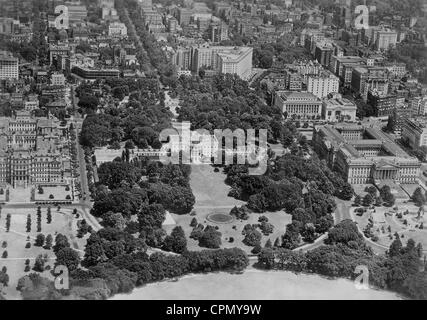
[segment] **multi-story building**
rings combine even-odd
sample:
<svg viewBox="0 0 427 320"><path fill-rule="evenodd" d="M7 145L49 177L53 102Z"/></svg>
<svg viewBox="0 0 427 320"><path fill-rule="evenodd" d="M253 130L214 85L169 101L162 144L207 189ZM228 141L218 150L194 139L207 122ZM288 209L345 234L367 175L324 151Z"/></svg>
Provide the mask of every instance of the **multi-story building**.
<svg viewBox="0 0 427 320"><path fill-rule="evenodd" d="M294 69L289 68L285 69L285 86L284 90L295 91L301 91L302 89L303 78L301 74L295 69Z"/></svg>
<svg viewBox="0 0 427 320"><path fill-rule="evenodd" d="M94 80L104 78L113 77L118 78L120 73L118 69L105 69L91 68L87 68L76 66L74 66L71 71L72 73L85 80Z"/></svg>
<svg viewBox="0 0 427 320"><path fill-rule="evenodd" d="M14 19L12 18L4 17L0 17L0 34L5 35L10 35L14 33L15 27Z"/></svg>
<svg viewBox="0 0 427 320"><path fill-rule="evenodd" d="M13 187L22 186L26 186L30 184L61 184L65 182L64 167L66 161L62 153L62 145L66 144L66 127L61 127L59 121L55 118L35 118L30 116L30 112L26 111L16 112L16 116L12 118L0 118L0 184L4 186L9 184Z"/></svg>
<svg viewBox="0 0 427 320"><path fill-rule="evenodd" d="M192 61L191 49L187 48L179 48L177 49L176 49L175 53L172 57L172 63L177 66L180 70L190 70Z"/></svg>
<svg viewBox="0 0 427 320"><path fill-rule="evenodd" d="M192 48L192 69L194 72L198 72L200 68L210 69L219 73L228 73L235 74L245 80L249 79L252 73L252 58L253 48L249 47L214 46L200 46Z"/></svg>
<svg viewBox="0 0 427 320"><path fill-rule="evenodd" d="M167 22L168 30L168 32L173 33L175 33L177 31L178 23L177 19L173 18L175 17L170 17Z"/></svg>
<svg viewBox="0 0 427 320"><path fill-rule="evenodd" d="M409 144L414 149L418 148L422 146L427 146L427 122L426 118L414 118L410 119L406 119L402 126L402 130L401 137L402 135L402 140Z"/></svg>
<svg viewBox="0 0 427 320"><path fill-rule="evenodd" d="M350 86L352 79L352 73L354 68L365 65L366 59L362 58L358 56L337 56L333 55L331 59L331 64L330 62L329 69L336 75L337 75L346 87Z"/></svg>
<svg viewBox="0 0 427 320"><path fill-rule="evenodd" d="M387 95L388 93L389 74L387 69L383 67L365 66L367 67L357 67L353 69L352 74L351 87L353 91L360 94L366 102L367 96L369 91L376 91L380 95Z"/></svg>
<svg viewBox="0 0 427 320"><path fill-rule="evenodd" d="M86 19L87 18L87 14L88 12L86 6L82 5L67 5L68 9L68 15L70 24L71 23L76 22L80 22Z"/></svg>
<svg viewBox="0 0 427 320"><path fill-rule="evenodd" d="M329 125L322 126L318 126L314 129L313 140L313 145L315 150L321 158L325 159L330 167L342 174L349 183L354 184L362 184L373 183L377 185L388 181L392 183L403 183L407 184L416 183L418 178L420 167L420 163L417 158L411 157L394 142L393 139L379 129L352 124L341 124L333 126Z"/></svg>
<svg viewBox="0 0 427 320"><path fill-rule="evenodd" d="M307 82L308 76L312 76L311 75L315 76L319 74L323 69L323 67L316 61L311 60L307 62L303 61L301 61L296 63L290 64L285 65L285 69L294 70L302 76L304 82Z"/></svg>
<svg viewBox="0 0 427 320"><path fill-rule="evenodd" d="M388 117L393 115L396 108L396 95L382 95L375 91L369 91L368 94L367 99L367 103L373 107L375 116L388 118Z"/></svg>
<svg viewBox="0 0 427 320"><path fill-rule="evenodd" d="M393 63L386 63L385 66L391 75L395 77L400 78L406 75L407 74L406 65L405 63L399 63L395 62Z"/></svg>
<svg viewBox="0 0 427 320"><path fill-rule="evenodd" d="M142 9L141 7L141 12L144 19L146 25L157 25L162 24L163 20L161 15L155 10L154 10L150 7L143 7Z"/></svg>
<svg viewBox="0 0 427 320"><path fill-rule="evenodd" d="M352 122L356 120L356 116L357 106L351 101L345 98L343 98L341 94L334 94L327 98L329 99L324 99L322 103L322 118L328 121L333 122L348 121Z"/></svg>
<svg viewBox="0 0 427 320"><path fill-rule="evenodd" d="M70 52L70 48L68 44L60 44L54 45L56 44L50 44L49 47L49 54L50 62L51 66L53 64L55 59L59 58L62 56L68 56Z"/></svg>
<svg viewBox="0 0 427 320"><path fill-rule="evenodd" d="M409 107L411 111L414 116L421 115L426 115L427 113L427 95L422 96L412 97L409 101Z"/></svg>
<svg viewBox="0 0 427 320"><path fill-rule="evenodd" d="M4 53L0 53L0 80L9 79L9 80L13 79L17 80L19 77L19 62L18 58L14 57L9 54Z"/></svg>
<svg viewBox="0 0 427 320"><path fill-rule="evenodd" d="M397 40L397 32L393 30L381 30L376 32L375 35L375 49L378 50L387 50L391 48L389 47L393 47L396 46Z"/></svg>
<svg viewBox="0 0 427 320"><path fill-rule="evenodd" d="M278 107L289 117L294 117L306 119L311 119L320 118L322 113L322 101L317 97L311 93L307 92L281 91L277 91L274 96L273 105Z"/></svg>
<svg viewBox="0 0 427 320"><path fill-rule="evenodd" d="M118 22L114 22L109 24L108 33L109 36L114 37L127 37L127 28L125 24L123 23Z"/></svg>
<svg viewBox="0 0 427 320"><path fill-rule="evenodd" d="M178 11L178 21L180 25L180 26L184 26L190 24L191 18L193 13L191 10L184 8L180 8Z"/></svg>
<svg viewBox="0 0 427 320"><path fill-rule="evenodd" d="M228 39L228 28L226 24L224 23L220 23L218 24L212 24L210 28L211 28L211 41L215 43L217 43Z"/></svg>
<svg viewBox="0 0 427 320"><path fill-rule="evenodd" d="M307 91L312 93L319 98L323 98L327 96L331 93L339 93L339 79L329 71L323 69L318 75L314 75L308 76L307 87Z"/></svg>
<svg viewBox="0 0 427 320"><path fill-rule="evenodd" d="M316 45L314 55L315 59L323 66L328 67L330 63L333 52L334 51L333 46L328 43L325 43L321 42L317 44Z"/></svg>
<svg viewBox="0 0 427 320"><path fill-rule="evenodd" d="M64 86L65 84L65 78L64 74L57 72L55 72L51 74L51 85L54 86Z"/></svg>

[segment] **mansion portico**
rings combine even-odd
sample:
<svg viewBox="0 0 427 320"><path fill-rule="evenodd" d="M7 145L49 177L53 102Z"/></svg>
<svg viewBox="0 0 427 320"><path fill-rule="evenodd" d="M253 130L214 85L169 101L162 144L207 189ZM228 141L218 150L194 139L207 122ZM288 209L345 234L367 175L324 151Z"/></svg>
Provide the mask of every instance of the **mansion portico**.
<svg viewBox="0 0 427 320"><path fill-rule="evenodd" d="M386 180L396 183L403 183L408 184L417 182L417 178L419 174L420 166L418 159L410 156L403 150L387 135L381 131L375 128L362 126L362 125L347 124L332 126L330 125L320 126L314 129L313 142L316 151L321 157L326 159L330 167L335 169L342 173L349 183L354 184L362 184L373 183L378 184Z"/></svg>

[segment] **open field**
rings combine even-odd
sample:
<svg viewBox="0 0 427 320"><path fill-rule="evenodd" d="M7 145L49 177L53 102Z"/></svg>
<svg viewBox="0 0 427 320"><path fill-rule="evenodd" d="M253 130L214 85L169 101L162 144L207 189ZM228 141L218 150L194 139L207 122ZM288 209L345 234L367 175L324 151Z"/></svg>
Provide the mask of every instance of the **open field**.
<svg viewBox="0 0 427 320"><path fill-rule="evenodd" d="M46 254L50 260L46 265L54 266L55 256L52 250L48 250L41 247L34 246L34 241L37 234L37 210L35 206L33 209L23 208L12 209L6 208L1 210L0 223L0 243L7 242L7 248L1 248L1 255L5 249L8 253L8 259L0 258L0 268L6 266L8 270L7 272L10 278L9 286L4 289L6 299L20 299L20 294L16 289L17 281L23 276L29 273L24 272L25 264L25 259L30 259L30 266L33 267L35 258L40 254ZM86 241L87 236L81 239L76 237L77 231L77 218L73 217L72 213L72 209L62 209L58 212L56 207L51 207L52 221L49 225L47 222L47 209L42 207L41 232L46 236L50 233L54 239L57 233L62 233L68 237L71 247L77 250L82 254ZM27 214L31 214L31 232L26 232ZM6 232L6 218L7 214L11 214L10 232ZM31 247L27 249L25 246L27 242L27 237L30 237ZM50 277L49 271L45 271L43 275Z"/></svg>
<svg viewBox="0 0 427 320"><path fill-rule="evenodd" d="M36 188L35 193L35 201L59 200L72 200L72 192L70 186L68 191L67 191L65 186L54 186L56 187L48 186L42 186L43 192L41 195ZM50 198L51 194L53 197L53 199ZM67 197L68 196L71 198L67 199Z"/></svg>

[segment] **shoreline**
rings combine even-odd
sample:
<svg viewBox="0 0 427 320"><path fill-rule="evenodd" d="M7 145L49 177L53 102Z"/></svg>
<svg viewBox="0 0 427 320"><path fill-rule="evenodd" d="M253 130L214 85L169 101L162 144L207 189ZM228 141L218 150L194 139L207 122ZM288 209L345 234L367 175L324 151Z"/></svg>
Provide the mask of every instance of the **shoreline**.
<svg viewBox="0 0 427 320"><path fill-rule="evenodd" d="M148 284L134 289L131 293L114 295L107 300L191 300L195 299L210 300L232 300L236 299L247 300L328 300L400 300L405 299L394 292L373 288L362 290L356 289L352 281L344 278L338 278L332 279L316 274L295 273L290 271L274 270L262 270L250 267L239 273L231 273L222 271L209 273L193 273L177 278L164 280ZM242 296L236 297L236 289Z"/></svg>

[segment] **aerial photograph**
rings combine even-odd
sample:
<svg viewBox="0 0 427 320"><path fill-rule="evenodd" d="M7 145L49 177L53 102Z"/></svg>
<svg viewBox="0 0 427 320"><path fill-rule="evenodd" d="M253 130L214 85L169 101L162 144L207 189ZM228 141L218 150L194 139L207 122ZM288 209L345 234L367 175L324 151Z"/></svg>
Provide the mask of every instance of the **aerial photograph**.
<svg viewBox="0 0 427 320"><path fill-rule="evenodd" d="M105 300L112 306L120 300L168 301L153 319L233 315L261 315L268 300L427 300L427 88L427 0L0 0L0 306L11 300Z"/></svg>

